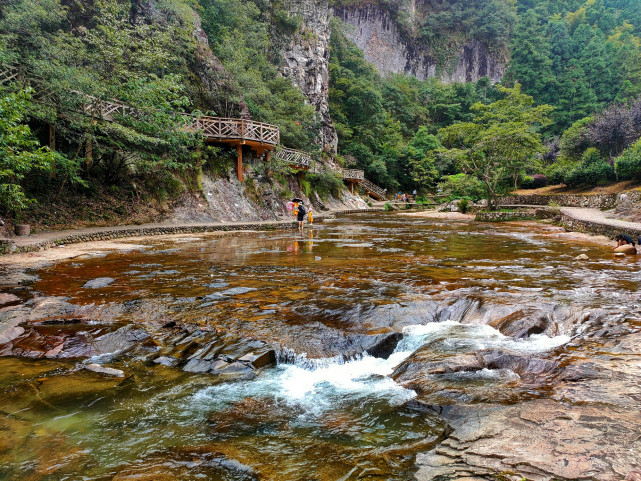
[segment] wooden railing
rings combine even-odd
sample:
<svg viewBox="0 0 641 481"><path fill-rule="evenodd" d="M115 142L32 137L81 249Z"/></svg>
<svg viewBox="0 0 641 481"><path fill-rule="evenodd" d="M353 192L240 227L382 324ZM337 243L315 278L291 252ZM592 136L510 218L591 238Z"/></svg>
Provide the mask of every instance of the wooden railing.
<svg viewBox="0 0 641 481"><path fill-rule="evenodd" d="M387 190L382 188L370 181L365 178L359 186L364 189L371 195L379 199L384 201Z"/></svg>
<svg viewBox="0 0 641 481"><path fill-rule="evenodd" d="M359 182L364 180L364 171L356 169L342 169L341 172L342 177L344 180L355 181Z"/></svg>
<svg viewBox="0 0 641 481"><path fill-rule="evenodd" d="M202 132L205 139L214 141L227 140L253 141L263 144L278 145L280 141L280 134L278 126L244 119L223 118L204 116L194 116L184 113L176 113L177 116L182 117L183 123L187 129ZM153 112L136 108L115 100L105 100L77 91L71 91L72 94L81 98L81 112L86 115L99 118L108 121L114 121L118 116L125 117L130 117L140 120ZM0 84L5 84L21 78L22 71L17 66L7 65L0 65ZM36 98L40 98L39 91L47 91L47 86L31 75L28 82L37 86Z"/></svg>
<svg viewBox="0 0 641 481"><path fill-rule="evenodd" d="M13 80L18 78L20 74L20 70L18 67L10 65L0 65L0 84L8 83Z"/></svg>
<svg viewBox="0 0 641 481"><path fill-rule="evenodd" d="M303 169L310 169L312 160L309 153L297 150L287 148L283 147L284 148L279 148L274 151L273 156L277 159L283 161L294 168Z"/></svg>
<svg viewBox="0 0 641 481"><path fill-rule="evenodd" d="M201 117L195 117L190 127L196 130L200 130L206 139L211 140L223 140L230 139L247 140L274 145L279 144L280 140L279 128L274 125L242 119L222 118L203 116Z"/></svg>

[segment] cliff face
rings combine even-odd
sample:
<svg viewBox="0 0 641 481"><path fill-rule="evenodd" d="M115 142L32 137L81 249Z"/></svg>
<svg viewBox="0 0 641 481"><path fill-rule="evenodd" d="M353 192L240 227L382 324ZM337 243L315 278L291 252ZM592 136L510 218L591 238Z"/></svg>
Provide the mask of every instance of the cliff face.
<svg viewBox="0 0 641 481"><path fill-rule="evenodd" d="M285 65L281 70L283 75L288 78L296 85L300 87L318 113L321 124L319 135L319 142L323 150L335 155L338 141L336 132L330 118L328 97L329 85L329 71L328 67L329 55L330 25L329 27L330 12L328 0L289 0L288 4L291 15L300 17L301 22L300 26L284 52Z"/></svg>
<svg viewBox="0 0 641 481"><path fill-rule="evenodd" d="M365 4L356 6L336 8L333 13L347 25L346 34L364 53L366 60L375 65L381 74L404 73L413 75L422 80L435 76L444 83L461 82L472 82L487 76L493 84L499 82L504 75L507 59L491 54L482 43L472 40L461 46L453 60L444 66L439 66L437 61L426 49L415 44L401 33L393 18L387 10L376 4Z"/></svg>

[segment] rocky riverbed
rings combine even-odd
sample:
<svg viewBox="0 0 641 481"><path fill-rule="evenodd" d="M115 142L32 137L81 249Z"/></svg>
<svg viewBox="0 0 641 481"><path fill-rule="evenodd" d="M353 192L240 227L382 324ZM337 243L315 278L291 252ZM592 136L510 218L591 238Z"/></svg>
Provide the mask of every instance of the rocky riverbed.
<svg viewBox="0 0 641 481"><path fill-rule="evenodd" d="M480 224L465 218L449 219L391 214L358 214L303 232L244 233L238 236L188 235L136 239L2 258L0 292L0 475L4 479L181 479L420 479L608 480L635 479L641 471L640 407L641 341L640 261L634 257L614 258L602 239L567 235L553 226L526 223Z"/></svg>

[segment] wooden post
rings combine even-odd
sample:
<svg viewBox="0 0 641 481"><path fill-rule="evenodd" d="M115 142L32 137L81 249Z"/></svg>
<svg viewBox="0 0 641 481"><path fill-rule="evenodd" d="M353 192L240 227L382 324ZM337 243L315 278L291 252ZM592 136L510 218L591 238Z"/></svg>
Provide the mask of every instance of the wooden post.
<svg viewBox="0 0 641 481"><path fill-rule="evenodd" d="M88 136L87 134L86 147L86 162L87 166L90 166L92 162L93 157L92 144L92 139L90 133Z"/></svg>
<svg viewBox="0 0 641 481"><path fill-rule="evenodd" d="M243 183L243 164L242 149L242 145L238 143L237 148L237 175L239 182Z"/></svg>
<svg viewBox="0 0 641 481"><path fill-rule="evenodd" d="M55 126L53 124L49 124L49 146L52 151L55 151L56 147L56 145Z"/></svg>
<svg viewBox="0 0 641 481"><path fill-rule="evenodd" d="M353 195L354 192L354 182L352 181L350 181L350 190Z"/></svg>
<svg viewBox="0 0 641 481"><path fill-rule="evenodd" d="M49 147L51 151L55 151L55 128L53 124L49 124ZM53 162L54 162L51 166L50 175L52 179L55 178L56 165L55 164L55 156Z"/></svg>
<svg viewBox="0 0 641 481"><path fill-rule="evenodd" d="M267 150L265 153L265 160L267 163L267 174L270 178L272 176L273 172L272 173L271 159L271 151Z"/></svg>

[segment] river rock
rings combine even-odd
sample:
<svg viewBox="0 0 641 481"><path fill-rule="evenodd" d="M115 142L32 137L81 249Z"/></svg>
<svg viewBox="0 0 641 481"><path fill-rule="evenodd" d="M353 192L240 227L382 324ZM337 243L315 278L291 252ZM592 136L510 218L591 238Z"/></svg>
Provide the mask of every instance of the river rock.
<svg viewBox="0 0 641 481"><path fill-rule="evenodd" d="M238 359L239 362L245 362L251 364L255 369L259 369L263 367L276 364L276 355L275 350L271 349L261 353L255 354L251 352L243 356Z"/></svg>
<svg viewBox="0 0 641 481"><path fill-rule="evenodd" d="M489 325L500 331L504 335L520 339L527 338L534 334L541 334L547 330L549 323L546 313L538 312L533 309L516 311L505 317L490 321Z"/></svg>
<svg viewBox="0 0 641 481"><path fill-rule="evenodd" d="M374 344L365 351L370 355L374 357L386 359L393 353L399 342L404 338L402 333L393 332L395 333L383 334L375 336Z"/></svg>
<svg viewBox="0 0 641 481"><path fill-rule="evenodd" d="M37 297L27 303L27 307L31 308L28 314L27 321L40 321L55 318L63 318L72 315L75 311L77 307L67 302L67 298L59 296L50 296L46 297Z"/></svg>
<svg viewBox="0 0 641 481"><path fill-rule="evenodd" d="M453 429L447 439L437 448L417 456L416 463L419 469L414 477L419 481L453 481L465 476L478 476L484 479L494 479L494 474L511 473L510 479L518 480L524 478L531 481L594 479L605 481L620 481L623 476L636 468L641 447L641 440L638 435L638 413L606 405L599 406L573 405L546 399L539 399L512 406L482 404L453 406L441 414Z"/></svg>
<svg viewBox="0 0 641 481"><path fill-rule="evenodd" d="M86 289L94 289L106 287L115 281L115 279L108 277L100 277L102 278L97 278L86 282L82 287Z"/></svg>
<svg viewBox="0 0 641 481"><path fill-rule="evenodd" d="M9 268L0 271L0 286L16 286L28 284L34 282L40 278L35 275L29 274L18 268Z"/></svg>
<svg viewBox="0 0 641 481"><path fill-rule="evenodd" d="M0 335L0 345L5 344L17 338L22 335L25 331L23 327L19 326L15 326L10 328L3 331Z"/></svg>
<svg viewBox="0 0 641 481"><path fill-rule="evenodd" d="M7 344L2 352L7 355L35 358L43 357L64 359L69 358L83 358L111 354L118 354L129 351L149 337L145 330L133 325L127 325L117 329L113 326L88 325L76 320L68 323L61 322L53 324L48 321L38 325L31 324L26 326L23 332L13 339L11 344Z"/></svg>
<svg viewBox="0 0 641 481"><path fill-rule="evenodd" d="M106 367L100 365L95 363L91 363L84 366L84 368L93 372L110 376L119 377L125 377L124 371L117 369Z"/></svg>
<svg viewBox="0 0 641 481"><path fill-rule="evenodd" d="M577 256L576 255L575 260L589 260L589 257L585 254L581 254Z"/></svg>
<svg viewBox="0 0 641 481"><path fill-rule="evenodd" d="M0 293L0 307L2 307L8 304L15 303L20 301L19 297L13 294L7 293Z"/></svg>

